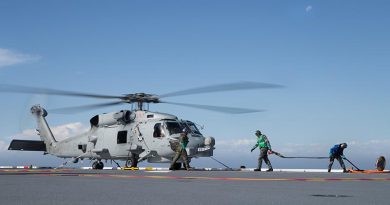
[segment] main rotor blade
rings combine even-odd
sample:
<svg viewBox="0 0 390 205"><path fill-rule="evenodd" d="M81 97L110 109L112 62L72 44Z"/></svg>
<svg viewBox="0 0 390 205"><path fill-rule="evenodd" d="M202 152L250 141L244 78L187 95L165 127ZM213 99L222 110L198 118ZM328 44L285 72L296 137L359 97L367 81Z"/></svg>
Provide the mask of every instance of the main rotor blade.
<svg viewBox="0 0 390 205"><path fill-rule="evenodd" d="M127 103L124 101L116 101L118 102L113 102L94 104L86 105L70 107L61 108L51 109L48 112L59 114L72 114L74 113L86 111L100 108L112 106L117 105L124 103Z"/></svg>
<svg viewBox="0 0 390 205"><path fill-rule="evenodd" d="M173 92L161 95L160 94L160 98L187 95L204 93L221 92L225 91L244 90L254 89L269 88L279 88L283 87L283 86L275 84L264 83L258 82L238 82L236 83L223 84L208 86L195 88L183 90L181 91Z"/></svg>
<svg viewBox="0 0 390 205"><path fill-rule="evenodd" d="M218 106L204 105L194 104L180 103L168 102L162 101L161 103L183 106L201 109L208 110L225 113L232 114L241 114L248 113L261 112L265 110L260 110L241 108L230 107Z"/></svg>
<svg viewBox="0 0 390 205"><path fill-rule="evenodd" d="M125 99L125 97L123 96L118 96L106 95L96 94L77 92L60 90L54 89L44 88L32 87L15 85L1 84L0 85L0 92L21 93L43 94L50 95L68 96L81 97L97 98L110 99Z"/></svg>

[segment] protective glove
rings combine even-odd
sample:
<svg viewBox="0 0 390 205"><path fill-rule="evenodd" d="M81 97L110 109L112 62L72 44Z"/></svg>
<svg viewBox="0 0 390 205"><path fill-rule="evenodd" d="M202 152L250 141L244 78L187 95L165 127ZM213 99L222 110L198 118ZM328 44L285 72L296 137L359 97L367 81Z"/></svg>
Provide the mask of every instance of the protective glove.
<svg viewBox="0 0 390 205"><path fill-rule="evenodd" d="M344 160L348 159L344 156L342 156L340 157Z"/></svg>
<svg viewBox="0 0 390 205"><path fill-rule="evenodd" d="M252 152L256 149L254 148L252 148L251 151Z"/></svg>

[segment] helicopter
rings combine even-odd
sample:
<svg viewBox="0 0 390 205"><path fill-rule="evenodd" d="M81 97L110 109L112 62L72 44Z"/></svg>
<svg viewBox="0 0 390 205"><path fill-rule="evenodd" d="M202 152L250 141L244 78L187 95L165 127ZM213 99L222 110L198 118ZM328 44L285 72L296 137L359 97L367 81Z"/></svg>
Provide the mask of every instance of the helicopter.
<svg viewBox="0 0 390 205"><path fill-rule="evenodd" d="M38 104L31 107L31 114L35 117L37 124L37 132L41 140L20 140L14 139L10 144L8 150L27 151L43 151L45 155L49 154L64 159L70 158L76 164L79 160L88 159L93 160L92 169L104 169L104 164L102 160L111 160L118 164L115 160L126 161L125 167L137 167L139 162L146 161L150 163L171 163L175 154L179 136L185 129L188 134L189 142L186 149L189 161L194 158L203 157L212 157L215 146L215 138L204 136L193 121L181 119L171 114L150 111L144 107L152 103L162 103L208 110L231 114L238 114L259 112L264 110L193 104L171 102L160 100L164 98L205 93L228 91L283 87L279 85L257 82L235 82L237 83L220 84L183 90L160 95L141 93L118 95L106 95L42 88L14 85L0 85L0 92L5 92L80 97L103 99L116 99L111 102L53 109L49 112L60 113L67 113L78 112L122 104L132 104L132 109L99 114L94 116L90 120L90 129L84 133L58 141L53 134L46 120L48 111ZM175 169L180 169L183 162L179 160L175 165Z"/></svg>

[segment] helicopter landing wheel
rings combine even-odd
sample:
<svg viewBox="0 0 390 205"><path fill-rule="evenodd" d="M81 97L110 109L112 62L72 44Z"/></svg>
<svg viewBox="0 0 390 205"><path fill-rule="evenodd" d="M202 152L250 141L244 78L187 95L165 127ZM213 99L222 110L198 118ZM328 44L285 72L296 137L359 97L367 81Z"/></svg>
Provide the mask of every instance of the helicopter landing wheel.
<svg viewBox="0 0 390 205"><path fill-rule="evenodd" d="M103 162L99 161L95 161L94 163L93 161L92 168L93 169L103 169L104 167L104 166Z"/></svg>
<svg viewBox="0 0 390 205"><path fill-rule="evenodd" d="M129 158L126 162L126 167L137 167L138 165L138 155L136 154L131 154L130 159Z"/></svg>
<svg viewBox="0 0 390 205"><path fill-rule="evenodd" d="M135 160L129 159L126 161L125 167L137 167L137 162L133 161Z"/></svg>
<svg viewBox="0 0 390 205"><path fill-rule="evenodd" d="M134 154L131 154L130 158L127 160L125 166L128 167L137 167L138 163L138 155Z"/></svg>

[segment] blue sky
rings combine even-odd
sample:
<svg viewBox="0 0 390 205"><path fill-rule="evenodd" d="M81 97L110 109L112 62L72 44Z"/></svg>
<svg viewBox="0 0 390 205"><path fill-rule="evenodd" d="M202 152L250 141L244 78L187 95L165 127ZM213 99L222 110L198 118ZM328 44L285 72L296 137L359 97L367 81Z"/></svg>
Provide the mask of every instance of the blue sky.
<svg viewBox="0 0 390 205"><path fill-rule="evenodd" d="M248 151L255 141L254 130L261 129L268 135L275 150L292 155L327 155L329 147L337 143L346 142L350 144L345 153L364 168L370 168L381 154L389 158L390 137L389 119L390 113L390 80L390 18L388 1L158 1L0 1L0 82L4 83L108 94L119 94L141 92L160 94L193 87L241 81L254 81L281 84L286 88L277 89L207 94L169 98L170 101L262 109L267 112L241 115L229 115L167 105L153 105L150 109L174 114L180 118L189 119L205 126L203 134L216 137L217 145L215 157L232 166L255 166L257 155ZM49 108L80 105L102 101L86 99L1 93L0 104L2 108L0 140L0 164L20 164L32 162L38 164L60 164L62 160L34 154L9 152L4 150L12 136L17 136L25 130L34 128L33 119L28 117L29 105L39 102ZM68 128L76 132L88 126L88 121L94 114L124 108L120 106L71 115L59 115L49 114L48 121L54 126L73 125ZM325 167L327 163L303 160L293 161L271 157L276 167ZM209 159L193 160L197 166L218 166Z"/></svg>

